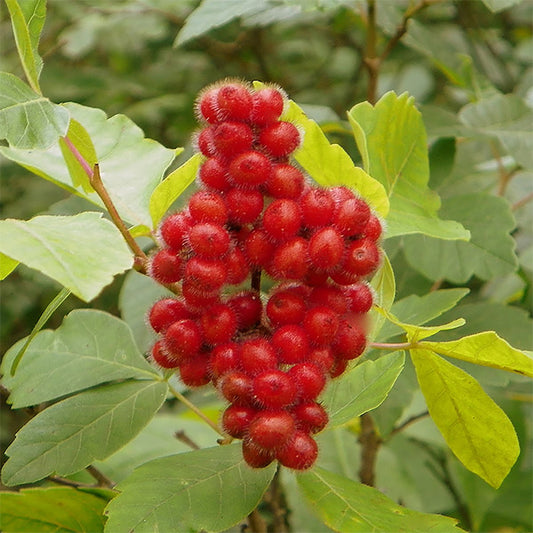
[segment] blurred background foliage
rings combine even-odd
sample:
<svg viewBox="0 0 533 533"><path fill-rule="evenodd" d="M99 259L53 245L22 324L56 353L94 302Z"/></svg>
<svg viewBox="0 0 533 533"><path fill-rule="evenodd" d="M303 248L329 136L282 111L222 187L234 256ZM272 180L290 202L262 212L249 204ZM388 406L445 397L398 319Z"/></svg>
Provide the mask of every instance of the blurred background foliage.
<svg viewBox="0 0 533 533"><path fill-rule="evenodd" d="M439 321L467 318L462 335L492 328L518 348L533 350L533 273L533 141L529 129L533 116L533 2L512 0L414 1L404 0L375 0L378 54L386 50L377 79L376 97L390 90L413 94L425 120L430 146L431 186L442 198L441 218L458 219L474 236L470 243L436 241L416 235L388 240L385 244L397 276L397 300L412 294L423 295L436 288L467 287L471 293ZM70 101L103 109L108 115L127 114L148 136L171 148L186 146L176 165L190 155L191 136L195 130L194 102L199 89L226 76L276 82L319 123L332 141L341 144L358 163L360 159L346 117L346 110L369 97L369 80L364 58L368 51L367 2L362 0L206 0L199 6L198 0L48 0L46 22L39 49L45 64L41 78L42 93L57 103ZM505 525L521 532L531 527L531 455L529 451L506 482L517 489L493 492L431 441L431 427L424 434L424 421L395 443L397 451L384 450L378 468L385 472L398 467L399 458L419 442L437 474L453 486L432 496L421 488L415 471L404 472L417 490L397 497L415 508L468 516L468 524L480 531ZM6 160L0 158L2 216L26 219L41 213L74 213L87 208L79 199ZM2 285L1 353L29 332L60 286L21 265ZM489 377L480 376L481 370L471 370L499 403L504 405L527 445L531 435L531 386L493 371ZM5 5L1 5L0 38L2 49L0 69L24 78ZM120 278L89 305L119 314L118 296L124 280ZM2 425L1 446L10 442L23 414L6 413ZM71 297L47 325L56 328L70 309L88 305ZM131 299L139 287L132 281L121 297ZM397 395L408 389L408 376L399 385ZM512 501L514 492L521 493L520 502ZM409 409L416 414L417 397ZM132 320L142 321L141 309ZM489 499L495 512L487 513ZM388 403L394 407L394 393Z"/></svg>

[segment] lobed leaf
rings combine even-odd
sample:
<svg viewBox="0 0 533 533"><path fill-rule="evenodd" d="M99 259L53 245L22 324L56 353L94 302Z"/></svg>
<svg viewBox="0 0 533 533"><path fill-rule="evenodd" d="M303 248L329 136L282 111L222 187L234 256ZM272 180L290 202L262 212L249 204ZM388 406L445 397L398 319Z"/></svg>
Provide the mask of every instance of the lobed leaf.
<svg viewBox="0 0 533 533"><path fill-rule="evenodd" d="M15 440L7 449L6 454L9 458L2 470L2 482L8 486L35 482L52 474L64 476L80 471L97 459L105 459L135 437L151 419L165 400L167 389L166 382L150 381L126 381L118 384L104 385L81 393L52 405L33 418L18 432Z"/></svg>
<svg viewBox="0 0 533 533"><path fill-rule="evenodd" d="M8 141L10 148L2 147L2 153L17 149L24 150L39 150L49 148L62 135L67 131L69 120L69 113L67 109L52 103L46 98L34 91L14 75L4 72L0 72L0 138Z"/></svg>
<svg viewBox="0 0 533 533"><path fill-rule="evenodd" d="M375 361L368 360L358 365L347 373L331 382L322 396L322 403L329 414L329 426L334 427L345 423L377 407L384 401L403 369L405 358L404 352L394 352L383 356Z"/></svg>
<svg viewBox="0 0 533 533"><path fill-rule="evenodd" d="M413 98L406 93L399 96L389 91L373 106L367 102L359 103L349 111L348 116L366 171L383 185L390 201L390 212L387 220L388 226L387 237L416 233L421 233L441 239L453 240L457 239L468 240L470 233L454 220L442 220L436 215L441 204L437 194L428 188L429 168L426 134L420 113L415 107Z"/></svg>
<svg viewBox="0 0 533 533"><path fill-rule="evenodd" d="M441 342L434 342L428 341L424 342L424 347L443 355L479 365L505 370L528 376L533 378L533 360L524 353L510 346L505 340L500 337L493 331L488 331L464 337L455 341Z"/></svg>
<svg viewBox="0 0 533 533"><path fill-rule="evenodd" d="M46 13L46 0L5 0L10 14L15 40L22 65L31 87L40 94L39 79L43 63L38 51L38 46L41 33L45 21Z"/></svg>
<svg viewBox="0 0 533 533"><path fill-rule="evenodd" d="M0 517L0 528L5 533L33 533L37 531L41 533L70 533L74 531L81 533L94 533L103 532L105 519L103 512L108 501L113 496L110 491L108 498L69 487L53 487L51 488L38 488L24 489L19 492L0 492L0 506L2 510Z"/></svg>
<svg viewBox="0 0 533 533"><path fill-rule="evenodd" d="M131 378L144 379L158 379L158 373L143 357L136 346L132 333L127 324L112 315L98 310L86 309L73 310L66 316L61 326L55 331L47 330L38 333L29 346L14 376L10 377L10 368L23 343L24 339L15 344L4 356L0 369L4 375L2 383L11 393L7 401L15 408L25 407L56 399L103 383Z"/></svg>
<svg viewBox="0 0 533 533"><path fill-rule="evenodd" d="M411 510L395 503L378 490L320 468L316 467L309 471L302 473L297 476L298 483L305 497L310 505L326 524L334 530L343 533L367 533L371 531L375 533L428 533L456 533L463 531L455 526L456 520L448 517L423 513Z"/></svg>
<svg viewBox="0 0 533 533"><path fill-rule="evenodd" d="M227 445L174 455L150 461L139 467L126 479L116 486L121 494L110 503L106 511L109 518L105 529L109 532L118 531L145 532L162 531L169 533L204 530L210 532L223 531L233 526L243 519L258 505L276 470L275 462L265 469L252 469L244 462L240 445Z"/></svg>
<svg viewBox="0 0 533 533"><path fill-rule="evenodd" d="M57 281L85 301L89 301L96 297L104 287L112 281L114 276L123 272L131 267L133 263L132 254L125 243L120 233L110 221L103 219L101 213L87 212L72 216L38 216L28 221L9 219L0 221L0 252L11 258L39 271Z"/></svg>
<svg viewBox="0 0 533 533"><path fill-rule="evenodd" d="M410 352L416 371L419 384L426 401L430 415L441 432L449 447L466 468L479 476L495 488L499 487L519 455L519 443L513 425L505 414L483 390L477 381L468 374L435 354L431 350L417 349Z"/></svg>

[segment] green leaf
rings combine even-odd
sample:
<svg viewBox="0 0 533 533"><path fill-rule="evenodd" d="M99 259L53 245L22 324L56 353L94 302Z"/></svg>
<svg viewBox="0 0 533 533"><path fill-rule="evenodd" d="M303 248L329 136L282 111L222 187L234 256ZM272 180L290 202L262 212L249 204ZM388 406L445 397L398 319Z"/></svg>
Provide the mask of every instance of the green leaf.
<svg viewBox="0 0 533 533"><path fill-rule="evenodd" d="M120 233L110 221L103 219L101 213L86 212L75 216L39 216L27 221L8 219L0 221L0 251L13 259L39 271L57 281L85 301L89 301L96 297L104 287L112 281L114 276L130 268L133 263L132 254L126 245Z"/></svg>
<svg viewBox="0 0 533 533"><path fill-rule="evenodd" d="M26 76L33 90L40 94L39 79L43 63L41 58L38 53L38 46L41 33L45 21L46 13L46 0L6 0L6 4L10 13L11 21L18 51Z"/></svg>
<svg viewBox="0 0 533 533"><path fill-rule="evenodd" d="M175 201L195 179L203 157L197 153L166 177L155 189L150 197L149 206L153 227L156 227L169 208Z"/></svg>
<svg viewBox="0 0 533 533"><path fill-rule="evenodd" d="M497 94L465 106L459 113L460 120L477 133L498 139L516 162L526 168L533 169L533 112L523 99L513 94L504 95Z"/></svg>
<svg viewBox="0 0 533 533"><path fill-rule="evenodd" d="M2 510L0 517L0 528L5 533L33 533L37 532L64 533L79 532L91 533L104 532L104 519L103 512L108 502L108 499L70 487L53 487L51 488L38 488L24 489L19 492L0 492L0 506Z"/></svg>
<svg viewBox="0 0 533 533"><path fill-rule="evenodd" d="M430 184L432 188L437 189L450 174L453 168L456 150L456 143L455 138L440 138L431 147L429 151L430 179Z"/></svg>
<svg viewBox="0 0 533 533"><path fill-rule="evenodd" d="M399 96L389 91L373 106L367 102L359 103L349 111L348 115L366 171L384 186L390 201L390 213L387 220L388 224L387 236L391 237L404 234L421 233L441 239L453 240L457 239L468 240L469 234L459 223L452 220L440 220L437 215L440 205L440 201L437 194L428 188L429 174L429 166L426 134L420 113L414 105L414 99L406 93Z"/></svg>
<svg viewBox="0 0 533 533"><path fill-rule="evenodd" d="M4 279L18 266L19 262L9 257L4 254L0 253L0 280Z"/></svg>
<svg viewBox="0 0 533 533"><path fill-rule="evenodd" d="M108 518L105 531L129 531L137 533L159 531L170 533L205 530L211 532L225 531L247 516L259 503L276 470L275 462L265 469L250 469L242 458L241 446L237 444L199 450L158 459L145 464L138 468L116 487L122 493L110 503L106 511Z"/></svg>
<svg viewBox="0 0 533 533"><path fill-rule="evenodd" d="M72 118L81 124L94 144L103 182L122 219L133 225L144 225L152 228L149 204L152 193L161 180L165 171L175 157L175 150L170 150L153 140L145 138L141 129L124 115L116 115L110 118L101 110L72 103L67 103L62 106L69 111ZM38 175L75 194L87 199L96 205L103 206L96 193L86 193L82 190L75 188L59 146L59 141L46 151L24 150L4 147L0 147L0 153ZM81 147L88 148L82 143Z"/></svg>
<svg viewBox="0 0 533 533"><path fill-rule="evenodd" d="M4 374L3 385L11 391L8 401L15 408L26 407L48 401L107 382L132 378L145 379L158 379L158 373L143 357L137 348L130 329L123 321L102 311L87 309L73 310L64 320L61 326L55 331L47 330L38 334L28 348L13 378L9 376L9 368L24 341L20 341L9 350L3 359L0 369Z"/></svg>
<svg viewBox="0 0 533 533"><path fill-rule="evenodd" d="M387 217L389 210L389 203L383 186L375 179L366 173L363 169L356 167L347 153L338 144L330 144L326 136L316 122L307 118L301 109L294 102L290 101L288 108L281 117L284 120L292 122L303 131L303 140L301 145L294 154L295 159L316 182L323 186L335 186L344 185L358 192L380 216Z"/></svg>
<svg viewBox="0 0 533 533"><path fill-rule="evenodd" d="M0 72L0 139L7 139L11 148L3 147L1 152L18 149L32 150L49 148L62 135L67 131L69 120L69 113L67 109L51 103L48 99L35 92L19 79L10 73Z"/></svg>
<svg viewBox="0 0 533 533"><path fill-rule="evenodd" d="M416 371L421 390L424 395L430 415L441 432L449 447L466 468L478 475L493 487L498 488L519 456L519 443L512 424L505 414L483 390L477 381L468 374L430 351L431 350L411 350L411 355Z"/></svg>
<svg viewBox="0 0 533 533"><path fill-rule="evenodd" d="M456 520L448 517L428 514L410 510L395 503L376 489L353 481L337 474L316 467L311 470L298 475L298 483L309 504L328 526L336 531L344 533L367 533L371 531L375 533L426 533L430 531L434 533L456 533L463 531L455 526Z"/></svg>
<svg viewBox="0 0 533 533"><path fill-rule="evenodd" d="M222 26L234 19L240 17L255 14L267 8L269 2L266 0L203 0L200 5L187 18L176 38L173 46L179 46L190 40L209 32L211 29Z"/></svg>
<svg viewBox="0 0 533 533"><path fill-rule="evenodd" d="M371 281L371 285L375 292L376 296L375 304L377 304L384 309L389 310L393 304L396 290L394 273L388 257L384 252L383 257L383 262L379 270L373 277ZM372 331L370 338L376 337L379 333L385 321L385 317L374 309L371 310L372 324Z"/></svg>
<svg viewBox="0 0 533 533"><path fill-rule="evenodd" d="M458 288L454 289L449 289L433 291L423 296L413 294L394 303L390 310L391 314L398 318L402 322L408 324L421 325L436 318L456 305L456 303L469 293L469 289L465 288ZM381 330L379 336L379 340L385 340L402 332L402 328L391 322L387 321Z"/></svg>
<svg viewBox="0 0 533 533"><path fill-rule="evenodd" d="M52 474L64 476L75 473L89 465L96 459L105 459L135 437L150 420L165 400L167 389L167 383L154 381L127 381L119 384L106 385L86 391L50 406L32 419L18 432L15 440L6 451L9 459L2 470L2 482L9 486L34 482Z"/></svg>
<svg viewBox="0 0 533 533"><path fill-rule="evenodd" d="M73 186L77 188L81 186L85 193L94 192L89 180L89 176L88 171L92 173L94 166L98 161L95 149L91 139L89 135L85 129L77 120L71 119L68 131L65 137L59 138L59 145L70 174ZM86 162L85 167L74 154L76 151L79 156Z"/></svg>
<svg viewBox="0 0 533 533"><path fill-rule="evenodd" d="M508 203L505 199L484 193L474 193L448 198L443 203L443 214L461 222L471 233L471 242L447 242L423 236L409 236L404 239L404 251L407 259L413 268L433 280L446 279L458 284L465 283L473 274L485 280L512 272L517 268L517 259L514 252L515 242L510 233L516 225Z"/></svg>
<svg viewBox="0 0 533 533"><path fill-rule="evenodd" d="M369 360L360 364L339 378L332 380L322 398L322 402L329 414L330 419L329 423L330 427L341 425L377 407L384 401L403 368L405 360L405 352L395 352L383 356L374 361Z"/></svg>
<svg viewBox="0 0 533 533"><path fill-rule="evenodd" d="M519 4L523 0L482 0L482 1L490 11L494 12L498 12L509 8L514 5Z"/></svg>
<svg viewBox="0 0 533 533"><path fill-rule="evenodd" d="M455 341L443 342L432 342L428 341L424 342L424 347L432 350L440 354L476 364L509 371L531 377L533 377L533 360L523 353L509 345L505 340L501 338L493 331L488 331L461 338Z"/></svg>

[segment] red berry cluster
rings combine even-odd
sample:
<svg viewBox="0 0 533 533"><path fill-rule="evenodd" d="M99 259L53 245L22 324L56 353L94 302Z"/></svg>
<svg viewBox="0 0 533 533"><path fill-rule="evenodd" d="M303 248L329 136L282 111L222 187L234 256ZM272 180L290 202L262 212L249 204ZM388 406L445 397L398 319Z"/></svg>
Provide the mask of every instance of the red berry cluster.
<svg viewBox="0 0 533 533"><path fill-rule="evenodd" d="M312 466L319 450L311 435L325 428L329 416L317 400L328 379L342 375L349 361L362 354L366 346L366 314L372 306L373 295L365 279L375 271L380 261L379 241L382 227L366 202L345 187L322 188L310 185L302 171L291 163L290 156L300 145L300 132L292 123L279 120L287 99L281 91L270 86L254 91L241 82L228 82L207 88L198 98L197 111L204 127L197 136L197 147L205 157L199 171L200 190L191 197L188 208L165 219L159 229L162 247L150 260L150 275L164 285L181 282L182 298L166 298L153 304L148 321L160 337L152 348L152 359L163 368L177 368L184 384L193 387L212 383L230 403L222 417L223 428L231 437L243 439L243 456L251 467L264 467L276 459L288 467L301 470ZM263 305L256 287L262 271L278 282ZM250 277L256 290L227 290L228 286L239 286Z"/></svg>

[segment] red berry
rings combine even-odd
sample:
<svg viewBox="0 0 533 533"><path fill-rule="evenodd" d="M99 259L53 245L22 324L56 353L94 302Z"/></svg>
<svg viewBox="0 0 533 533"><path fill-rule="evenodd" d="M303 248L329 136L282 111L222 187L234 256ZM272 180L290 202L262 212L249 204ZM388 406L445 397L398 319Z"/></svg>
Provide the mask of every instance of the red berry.
<svg viewBox="0 0 533 533"><path fill-rule="evenodd" d="M259 142L271 155L278 158L287 156L293 152L300 144L300 134L297 128L290 122L279 121L273 123L262 130L259 136Z"/></svg>
<svg viewBox="0 0 533 533"><path fill-rule="evenodd" d="M311 287L324 286L327 282L329 276L327 272L315 270L314 268L309 268L303 280L305 284Z"/></svg>
<svg viewBox="0 0 533 533"><path fill-rule="evenodd" d="M333 271L329 274L332 280L339 285L351 285L358 282L361 278L355 273L349 272L343 269L343 264L341 263L340 267Z"/></svg>
<svg viewBox="0 0 533 533"><path fill-rule="evenodd" d="M246 256L251 264L255 266L264 267L271 259L276 247L271 238L263 229L255 229L247 236L243 244L243 248Z"/></svg>
<svg viewBox="0 0 533 533"><path fill-rule="evenodd" d="M278 459L283 466L297 470L304 470L310 468L314 463L318 455L318 447L314 439L306 433L300 430L295 431L284 447L279 450L276 455Z"/></svg>
<svg viewBox="0 0 533 533"><path fill-rule="evenodd" d="M267 125L273 122L276 122L283 111L284 105L284 99L280 91L274 88L267 87L256 91L253 95L253 107L251 117L252 122L259 126Z"/></svg>
<svg viewBox="0 0 533 533"><path fill-rule="evenodd" d="M364 230L368 222L370 215L370 209L368 205L364 200L357 198L353 198L345 201L338 205L333 219L333 223L344 236L351 236L361 234Z"/></svg>
<svg viewBox="0 0 533 533"><path fill-rule="evenodd" d="M317 306L309 310L306 315L303 324L303 326L312 343L319 346L324 346L330 344L334 338L339 325L339 317L337 313L328 307L324 306Z"/></svg>
<svg viewBox="0 0 533 533"><path fill-rule="evenodd" d="M326 382L325 376L321 369L311 363L301 363L293 366L288 372L289 377L295 382L299 393L299 400L314 400L322 391Z"/></svg>
<svg viewBox="0 0 533 533"><path fill-rule="evenodd" d="M293 290L287 289L276 291L269 299L266 306L266 313L270 321L274 326L278 326L286 324L298 324L302 322L307 309L304 297Z"/></svg>
<svg viewBox="0 0 533 533"><path fill-rule="evenodd" d="M229 175L232 182L237 186L245 188L253 188L266 183L272 171L272 165L269 158L260 152L254 151L248 151L239 155L232 160L229 166Z"/></svg>
<svg viewBox="0 0 533 533"><path fill-rule="evenodd" d="M238 369L240 365L241 358L240 357L241 350L240 345L234 342L229 342L229 343L218 345L211 351L210 366L211 374L215 381L220 377L226 373Z"/></svg>
<svg viewBox="0 0 533 533"><path fill-rule="evenodd" d="M219 389L225 398L232 403L243 405L249 405L253 402L252 391L252 385L253 381L251 377L244 373L239 371L231 371L222 375L218 383Z"/></svg>
<svg viewBox="0 0 533 533"><path fill-rule="evenodd" d="M174 298L164 298L154 303L148 314L148 320L153 330L158 333L164 333L168 327L178 320L190 318L190 313L183 302Z"/></svg>
<svg viewBox="0 0 533 533"><path fill-rule="evenodd" d="M301 215L299 206L294 200L286 199L276 199L266 209L263 215L263 227L267 233L277 240L287 240L297 234L301 226Z"/></svg>
<svg viewBox="0 0 533 533"><path fill-rule="evenodd" d="M291 364L306 361L310 351L310 345L309 338L305 330L299 325L293 324L289 324L280 327L273 333L271 343L277 353L279 361L282 363Z"/></svg>
<svg viewBox="0 0 533 533"><path fill-rule="evenodd" d="M202 222L209 222L215 224L224 225L228 218L228 209L222 196L216 192L201 190L192 195L189 201L189 211L193 221L197 223Z"/></svg>
<svg viewBox="0 0 533 533"><path fill-rule="evenodd" d="M235 311L239 330L244 331L258 324L261 318L262 310L262 303L258 293L254 291L246 291L236 295L229 299L227 303Z"/></svg>
<svg viewBox="0 0 533 533"><path fill-rule="evenodd" d="M342 315L348 311L348 303L344 294L340 289L334 286L323 286L315 286L309 295L309 303L313 305L317 305L329 307L331 309L339 315Z"/></svg>
<svg viewBox="0 0 533 533"><path fill-rule="evenodd" d="M203 337L205 343L212 345L229 341L235 335L237 328L237 318L235 313L229 305L220 303L210 307L205 311L200 320Z"/></svg>
<svg viewBox="0 0 533 533"><path fill-rule="evenodd" d="M274 349L267 339L260 337L248 340L242 343L241 362L244 372L251 376L256 376L267 370L274 369L277 367L278 360Z"/></svg>
<svg viewBox="0 0 533 533"><path fill-rule="evenodd" d="M229 435L235 438L243 438L247 433L250 423L257 413L257 411L251 407L238 405L233 404L226 408L222 418L222 427Z"/></svg>
<svg viewBox="0 0 533 533"><path fill-rule="evenodd" d="M332 187L328 189L332 198L337 205L339 205L343 202L347 200L354 199L355 195L350 189L344 186L340 186L336 187Z"/></svg>
<svg viewBox="0 0 533 533"><path fill-rule="evenodd" d="M243 457L246 462L250 467L255 468L264 468L270 464L271 464L275 457L274 453L269 450L265 450L261 448L252 442L248 440L244 440L242 444L242 451Z"/></svg>
<svg viewBox="0 0 533 533"><path fill-rule="evenodd" d="M239 121L246 121L250 119L252 104L252 96L246 86L240 83L227 83L219 88L216 97L218 111L218 115L222 120Z"/></svg>
<svg viewBox="0 0 533 533"><path fill-rule="evenodd" d="M323 347L321 348L317 348L311 351L307 360L308 362L313 364L322 370L325 374L329 373L334 366L336 361L333 353L330 347Z"/></svg>
<svg viewBox="0 0 533 533"><path fill-rule="evenodd" d="M331 223L333 216L335 207L335 203L330 194L329 189L323 189L316 187L312 187L302 197L300 202L304 226L313 228L318 227L323 227Z"/></svg>
<svg viewBox="0 0 533 533"><path fill-rule="evenodd" d="M198 149L204 156L209 157L217 155L215 146L214 141L214 133L216 126L208 126L199 132L196 137L196 144Z"/></svg>
<svg viewBox="0 0 533 533"><path fill-rule="evenodd" d="M346 369L348 364L348 360L338 359L340 360L336 360L333 366L330 370L328 375L332 378L334 378L338 377L344 373Z"/></svg>
<svg viewBox="0 0 533 533"><path fill-rule="evenodd" d="M271 263L268 268L269 274L276 279L297 280L303 279L307 272L308 268L308 242L304 239L300 237L295 237L279 246L275 252Z"/></svg>
<svg viewBox="0 0 533 533"><path fill-rule="evenodd" d="M224 122L215 127L213 134L213 144L215 148L215 154L227 158L231 158L250 149L252 145L253 137L252 131L248 125L238 122Z"/></svg>
<svg viewBox="0 0 533 533"><path fill-rule="evenodd" d="M158 339L153 346L151 352L151 357L156 364L163 368L169 369L170 368L176 368L179 364L177 359L173 357L165 349L162 341Z"/></svg>
<svg viewBox="0 0 533 533"><path fill-rule="evenodd" d="M354 241L348 248L346 256L341 267L349 273L358 275L359 276L367 276L376 270L380 261L380 254L375 242L369 239L365 238Z"/></svg>
<svg viewBox="0 0 533 533"><path fill-rule="evenodd" d="M307 432L316 433L320 432L327 425L329 418L324 408L315 402L309 402L305 403L301 403L292 408L291 412L295 420L297 427L303 431Z"/></svg>
<svg viewBox="0 0 533 533"><path fill-rule="evenodd" d="M246 279L250 272L250 270L247 259L239 247L233 247L229 252L224 259L227 269L227 274L226 283L230 285L237 285L241 283Z"/></svg>
<svg viewBox="0 0 533 533"><path fill-rule="evenodd" d="M182 293L189 308L201 309L219 302L220 298L219 289L209 292L204 291L195 284L185 280L182 284Z"/></svg>
<svg viewBox="0 0 533 533"><path fill-rule="evenodd" d="M183 263L181 258L174 252L168 249L162 249L152 256L150 260L149 270L150 276L158 282L164 284L168 284L176 282L182 279L183 275Z"/></svg>
<svg viewBox="0 0 533 533"><path fill-rule="evenodd" d="M199 355L190 360L184 362L180 364L180 377L183 383L189 387L199 387L205 385L210 382L209 367L209 358L204 354L199 354Z"/></svg>
<svg viewBox="0 0 533 533"><path fill-rule="evenodd" d="M196 322L190 319L183 319L172 324L167 330L163 338L163 343L164 347L171 355L176 356L183 360L195 357L200 349L203 341L200 328Z"/></svg>
<svg viewBox="0 0 533 533"><path fill-rule="evenodd" d="M217 157L211 157L202 164L199 170L199 178L203 184L219 191L227 191L230 187L228 180L228 170L222 159Z"/></svg>
<svg viewBox="0 0 533 533"><path fill-rule="evenodd" d="M200 223L193 226L189 233L189 242L193 251L202 256L208 258L216 258L224 255L229 250L230 238L228 232L223 226L211 223Z"/></svg>
<svg viewBox="0 0 533 533"><path fill-rule="evenodd" d="M196 104L196 108L199 118L213 124L219 121L217 103L217 95L219 88L210 86L202 91L199 96Z"/></svg>
<svg viewBox="0 0 533 533"><path fill-rule="evenodd" d="M190 285L206 293L211 293L220 289L225 282L227 277L227 268L222 260L207 259L199 257L193 257L186 263L184 278Z"/></svg>
<svg viewBox="0 0 533 533"><path fill-rule="evenodd" d="M373 294L369 284L362 282L360 282L355 284L343 287L343 293L348 303L349 310L354 313L366 313L371 309L373 302Z"/></svg>
<svg viewBox="0 0 533 533"><path fill-rule="evenodd" d="M249 436L251 441L263 449L272 450L280 448L286 443L293 433L295 429L294 421L291 415L285 411L264 411L258 413L249 426Z"/></svg>
<svg viewBox="0 0 533 533"><path fill-rule="evenodd" d="M343 255L345 246L343 238L337 230L331 227L327 227L318 230L311 238L309 242L309 258L313 266L324 271L330 271L338 265Z"/></svg>
<svg viewBox="0 0 533 533"><path fill-rule="evenodd" d="M273 170L267 182L266 190L269 195L276 198L285 198L294 199L298 198L304 189L305 181L304 175L300 170L289 164L278 164L273 167Z"/></svg>
<svg viewBox="0 0 533 533"><path fill-rule="evenodd" d="M378 217L372 214L369 219L365 228L363 232L363 236L370 239L370 240L377 241L379 240L382 234L383 228L382 230L382 225Z"/></svg>
<svg viewBox="0 0 533 533"><path fill-rule="evenodd" d="M229 190L226 196L226 200L230 222L237 224L241 224L254 223L262 212L264 203L263 196L258 190L245 190L234 188Z"/></svg>
<svg viewBox="0 0 533 533"><path fill-rule="evenodd" d="M189 232L192 226L193 222L189 214L184 212L180 212L169 216L162 222L159 230L161 237L167 246L178 252L181 250L187 238Z"/></svg>
<svg viewBox="0 0 533 533"><path fill-rule="evenodd" d="M341 320L335 339L332 344L332 348L336 356L342 359L349 360L353 359L361 355L364 351L366 347L366 337L362 329L355 324L351 324L348 320Z"/></svg>
<svg viewBox="0 0 533 533"><path fill-rule="evenodd" d="M278 370L267 370L254 378L253 385L253 391L255 398L260 404L269 408L283 408L293 404L296 398L297 392L294 384L285 372Z"/></svg>

